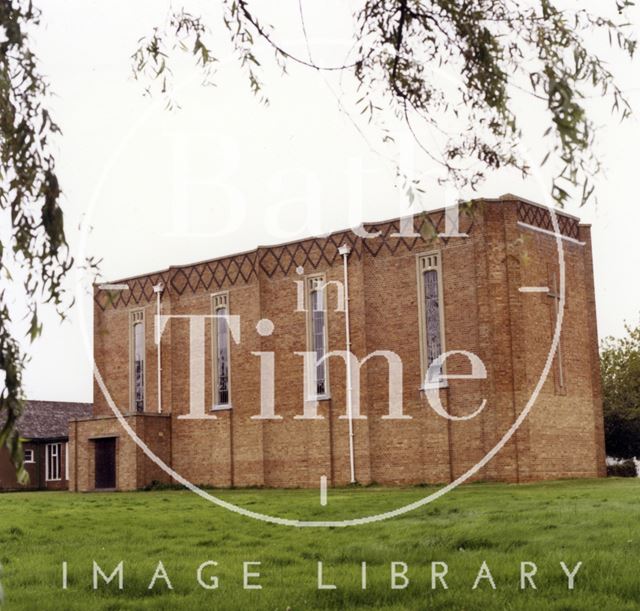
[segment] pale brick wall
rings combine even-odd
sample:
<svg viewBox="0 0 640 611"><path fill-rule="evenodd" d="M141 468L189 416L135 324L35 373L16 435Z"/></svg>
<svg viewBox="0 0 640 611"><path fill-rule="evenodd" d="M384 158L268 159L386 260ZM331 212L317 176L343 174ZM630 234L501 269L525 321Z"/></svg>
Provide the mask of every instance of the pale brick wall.
<svg viewBox="0 0 640 611"><path fill-rule="evenodd" d="M553 301L545 294L521 294L520 285L547 286L557 260L555 238L517 224L524 202L487 200L479 204L473 221L463 216L460 223L470 236L430 245L420 238L377 238L366 243L358 239L349 260L349 279L352 351L360 358L376 350L394 350L403 360L404 411L412 420L392 421L380 419L387 411L388 385L385 360L372 358L361 371L361 411L369 418L354 422L357 476L361 483L403 484L452 481L476 464L503 436L523 408L542 370L553 332ZM327 280L342 280L342 261L332 253L347 237L346 233L325 240L305 241L228 258L208 272L206 263L130 280L129 304L118 301L113 306L96 293L95 357L111 395L122 412L129 412L129 311L136 306L146 308L146 412L157 411L156 352L152 334L156 300L149 287L161 278L168 287L162 299L163 314L211 314L211 293L228 289L230 312L241 316L241 344L231 346L231 410L215 412L216 420L196 421L177 418L189 410L189 341L187 320L170 321L162 337L162 389L164 418L127 417L147 444L173 468L194 483L221 486L316 486L324 474L333 486L349 483L348 422L338 416L345 414L345 366L339 357L329 361L331 399L320 402L321 421L294 420L302 411L302 358L293 352L306 350L305 313L296 312L296 268L308 254L304 273L325 272ZM554 366L528 419L498 454L474 478L522 482L546 478L603 475L604 453L590 237L588 227L569 227L585 245L563 240L566 265L567 299L561 346L567 391L558 392ZM471 350L485 362L487 380L453 380L440 393L445 408L458 417L474 411L486 397L489 406L473 420L452 422L435 414L420 391L416 254L436 249L442 253L446 350ZM95 414L105 418L77 423L73 489L91 490L94 476L91 436L118 435L118 489L129 489L167 478L136 448L112 415L99 389L95 389ZM252 351L276 352L276 410L282 421L258 421L250 418L259 412L259 360ZM330 287L328 301L329 350L345 349L344 313L335 311L336 292ZM205 404L212 405L211 336L207 325L205 353ZM254 327L260 318L270 318L276 327L272 337L260 337ZM448 360L448 373L468 373L469 362L458 357ZM442 217L433 212L431 218L442 231ZM232 281L240 265L246 274Z"/></svg>

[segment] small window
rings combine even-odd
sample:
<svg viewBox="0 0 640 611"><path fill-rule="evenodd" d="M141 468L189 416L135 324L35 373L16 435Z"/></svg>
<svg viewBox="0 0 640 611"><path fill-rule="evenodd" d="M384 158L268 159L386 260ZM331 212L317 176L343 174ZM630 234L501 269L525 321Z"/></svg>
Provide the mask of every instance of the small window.
<svg viewBox="0 0 640 611"><path fill-rule="evenodd" d="M444 328L442 294L442 284L440 254L436 253L422 255L418 259L418 288L419 324L421 359L421 384L430 383L443 383L438 379L442 371L437 372L431 380L425 380L431 365L444 351Z"/></svg>
<svg viewBox="0 0 640 611"><path fill-rule="evenodd" d="M34 450L32 449L25 449L24 452L24 463L26 464L35 463L35 457Z"/></svg>
<svg viewBox="0 0 640 611"><path fill-rule="evenodd" d="M315 276L307 279L307 330L309 351L315 353L316 361L315 373L316 377L315 384L317 397L327 396L329 392L327 363L324 359L327 349L327 319L326 296L326 284L323 276Z"/></svg>
<svg viewBox="0 0 640 611"><path fill-rule="evenodd" d="M61 443L52 443L46 445L46 460L45 471L46 481L59 481L61 478Z"/></svg>
<svg viewBox="0 0 640 611"><path fill-rule="evenodd" d="M144 412L145 392L145 341L144 310L131 311L131 365L132 395L131 402L133 411L140 412Z"/></svg>
<svg viewBox="0 0 640 611"><path fill-rule="evenodd" d="M212 296L212 307L214 316L212 333L213 341L213 359L214 407L228 407L230 403L230 349L229 326L227 318L229 314L229 304L228 293L221 293Z"/></svg>

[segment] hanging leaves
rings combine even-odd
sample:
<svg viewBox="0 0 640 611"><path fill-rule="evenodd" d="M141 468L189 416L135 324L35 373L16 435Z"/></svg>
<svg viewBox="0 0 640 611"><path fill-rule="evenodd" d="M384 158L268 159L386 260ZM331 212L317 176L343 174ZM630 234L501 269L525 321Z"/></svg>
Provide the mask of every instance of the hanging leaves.
<svg viewBox="0 0 640 611"><path fill-rule="evenodd" d="M38 300L49 301L63 313L63 291L61 282L72 263L66 244L60 200L61 192L55 168L55 161L48 147L50 136L60 132L45 106L48 93L47 83L38 70L36 57L31 50L26 32L39 21L39 14L29 1L0 2L0 32L4 32L0 46L0 212L10 214L12 228L10 242L0 245L0 271L5 279L21 283L26 299L26 318L29 322L27 334L32 342L40 335L42 328L37 309ZM15 314L10 307L6 290L1 290L0 296L0 447L6 446L17 469L19 481L24 481L27 476L22 464L23 452L16 424L24 405L22 374L27 359L12 329ZM8 266L10 258L20 271L18 277L12 278Z"/></svg>
<svg viewBox="0 0 640 611"><path fill-rule="evenodd" d="M289 61L317 70L351 72L356 78L358 97L354 110L379 127L382 142L392 141L384 117L390 112L403 120L419 146L445 169L447 175L458 187L477 187L488 171L504 167L514 167L526 175L530 169L517 152L521 124L528 116L517 116L513 106L512 90L523 90L545 106L549 126L543 136L549 145L543 163L553 161L558 170L550 188L553 198L561 206L572 196L584 204L594 193L592 181L600 166L593 150L596 131L583 103L587 95L612 97L612 112L624 119L630 115L630 107L603 60L588 50L587 41L602 32L613 45L632 57L636 46L624 13L634 3L630 0L617 0L604 8L614 8L619 19L611 19L580 8L558 9L555 0L404 0L366 0L357 14L352 57L342 65L326 66L295 56L279 44L276 30L264 24L258 16L259 4L250 5L249 0L225 0L224 22L254 94L266 102L259 70L257 38L267 43L274 50L277 63L284 69ZM456 133L448 133L444 150L437 151L424 144L417 135L421 125L442 132L442 113L451 118L446 127L463 122ZM435 73L444 65L461 80L454 92L439 84ZM139 49L134 56L141 66L148 60L168 59L154 50ZM180 33L180 18L172 17L173 30L154 30L154 36L162 41ZM190 15L183 32L198 39L202 22ZM194 44L192 54L200 62L202 51Z"/></svg>

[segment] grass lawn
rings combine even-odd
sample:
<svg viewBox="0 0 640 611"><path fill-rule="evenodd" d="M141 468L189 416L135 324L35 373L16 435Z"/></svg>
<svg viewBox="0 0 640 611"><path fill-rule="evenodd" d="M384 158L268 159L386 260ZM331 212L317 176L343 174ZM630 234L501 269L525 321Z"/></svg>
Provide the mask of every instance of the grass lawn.
<svg viewBox="0 0 640 611"><path fill-rule="evenodd" d="M186 491L75 494L65 493L0 493L0 558L5 609L239 609L483 609L639 609L640 603L639 549L640 545L640 482L634 478L553 482L529 485L475 484L464 486L429 505L395 519L358 527L323 529L283 527L252 520L215 506ZM219 497L252 510L301 519L341 519L390 510L423 497L430 488L374 488L329 490L328 506L321 507L317 490L219 490ZM120 561L124 560L124 590L118 591L116 580L92 590L93 559L109 575ZM539 567L534 579L537 589L520 590L520 562L531 561ZM405 589L391 589L391 562L407 563L409 583ZM198 566L209 559L219 564L204 571L203 578L218 577L220 587L210 591L199 586L196 577ZM447 562L446 589L431 589L431 562ZM250 582L262 584L262 590L243 590L244 561L262 562L248 570L262 574ZM150 592L148 586L161 559L174 588L171 592L161 578ZM484 560L498 588L493 591L488 579L481 580L476 591L471 589ZM564 561L570 570L581 561L572 592L559 562ZM333 590L317 589L317 561L323 562L324 582L338 586ZM68 561L68 590L61 589L62 561ZM367 562L367 590L361 589L361 562Z"/></svg>

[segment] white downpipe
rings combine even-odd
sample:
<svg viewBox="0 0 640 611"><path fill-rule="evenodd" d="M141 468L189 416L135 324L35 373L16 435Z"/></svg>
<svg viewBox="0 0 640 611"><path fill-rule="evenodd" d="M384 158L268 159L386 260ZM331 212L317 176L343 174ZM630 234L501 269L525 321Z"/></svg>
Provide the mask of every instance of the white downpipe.
<svg viewBox="0 0 640 611"><path fill-rule="evenodd" d="M161 333L160 329L161 303L161 296L164 289L164 284L160 283L153 287L154 292L156 293L157 309L156 335L157 355L157 392L158 396L157 409L158 413L162 413L162 407L161 364Z"/></svg>
<svg viewBox="0 0 640 611"><path fill-rule="evenodd" d="M352 409L352 387L351 352L349 305L348 265L348 256L351 251L350 246L344 245L339 248L339 253L343 258L344 284L345 331L347 359L346 364L347 392L347 410L349 437L350 477L351 484L356 483L355 466L354 441L353 416Z"/></svg>

